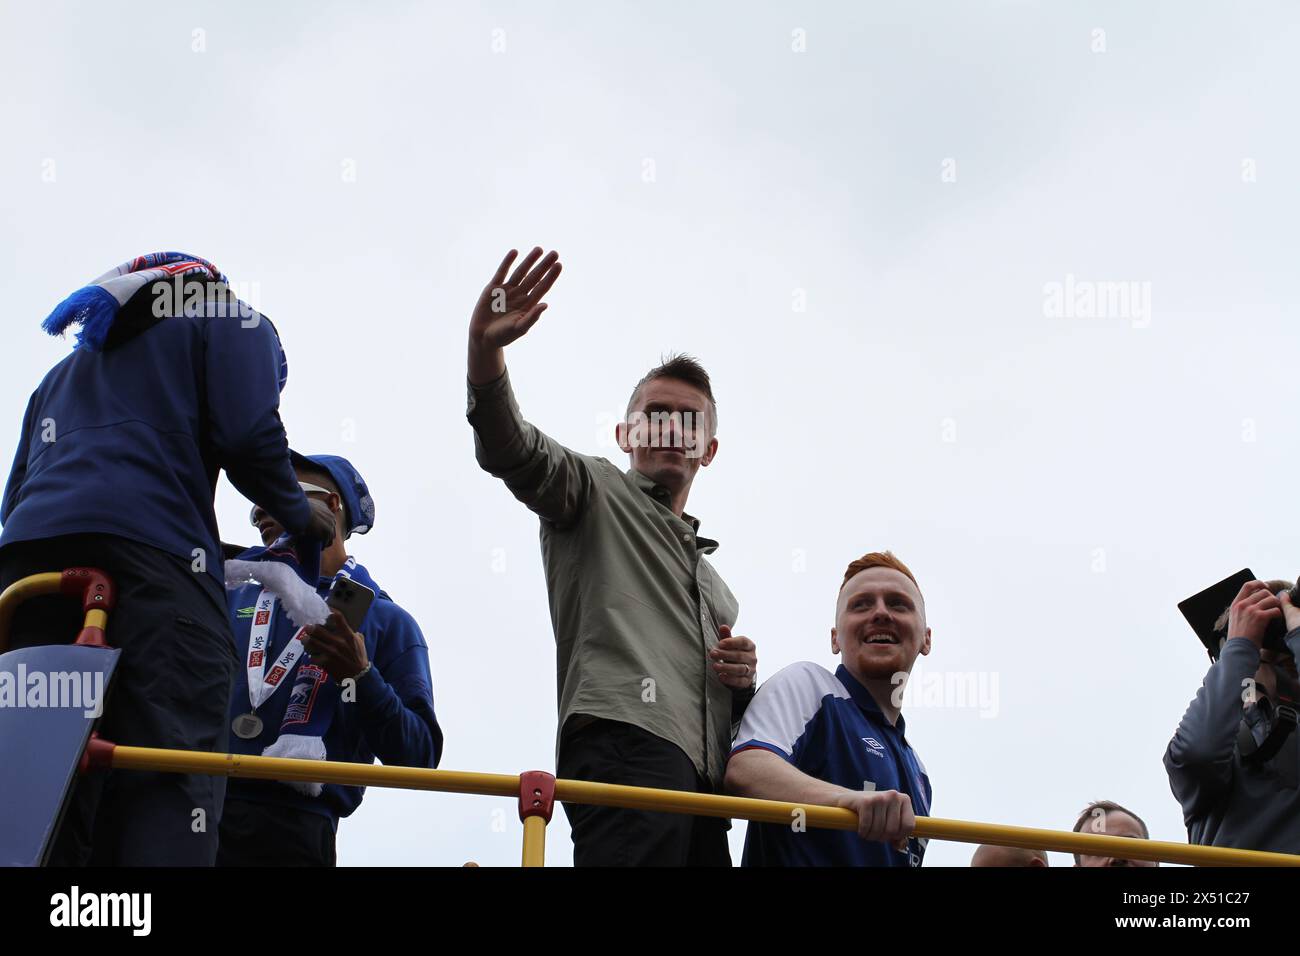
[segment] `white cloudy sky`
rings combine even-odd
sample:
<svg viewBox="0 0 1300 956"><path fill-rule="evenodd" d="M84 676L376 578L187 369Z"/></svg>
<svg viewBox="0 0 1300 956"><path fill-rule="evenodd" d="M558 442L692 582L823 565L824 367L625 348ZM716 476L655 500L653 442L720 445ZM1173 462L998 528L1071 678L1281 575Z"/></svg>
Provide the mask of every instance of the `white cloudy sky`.
<svg viewBox="0 0 1300 956"><path fill-rule="evenodd" d="M912 708L908 734L931 771L937 816L1067 829L1088 799L1112 797L1144 815L1157 839L1186 838L1159 757L1207 663L1175 602L1244 565L1268 576L1293 576L1294 387L1299 146L1293 106L1300 18L1286 3L388 3L23 4L2 0L0 105L0 281L7 320L0 374L0 448L13 449L27 394L69 347L38 330L50 307L85 280L138 253L177 248L213 259L279 326L291 363L282 411L295 447L349 456L371 482L378 524L354 552L421 624L429 642L447 768L501 772L553 767L554 655L534 519L476 465L464 412L464 335L471 303L505 249L538 243L561 250L566 268L543 321L507 355L524 413L571 447L616 458L607 434L634 381L667 350L690 350L711 369L720 406L720 456L697 482L689 508L722 543L714 561L742 602L738 630L757 640L763 675L802 658L834 666L827 637L842 566L864 551L889 547L913 566L927 595L935 646L926 671L997 679L996 713L952 706ZM517 864L520 830L509 800L373 791L339 834L341 864ZM1048 316L1043 288L1067 278L1149 283L1150 315ZM224 537L250 539L245 502L223 482L217 502ZM551 863L571 861L568 830L559 812L548 842ZM934 843L926 863L965 865L971 847Z"/></svg>

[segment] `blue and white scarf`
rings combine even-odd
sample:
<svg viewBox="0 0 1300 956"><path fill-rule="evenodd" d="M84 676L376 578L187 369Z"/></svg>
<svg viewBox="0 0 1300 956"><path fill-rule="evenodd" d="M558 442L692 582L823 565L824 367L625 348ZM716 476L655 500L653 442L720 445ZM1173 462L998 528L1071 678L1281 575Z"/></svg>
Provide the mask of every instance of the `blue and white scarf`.
<svg viewBox="0 0 1300 956"><path fill-rule="evenodd" d="M42 328L51 335L60 336L71 326L80 326L75 348L96 352L102 351L120 311L133 296L151 283L194 274L223 285L229 285L226 276L212 263L200 257L181 252L169 251L139 256L110 270L64 299L42 323ZM283 390L287 381L287 360L281 346L280 358L279 389ZM243 306L236 314L253 311Z"/></svg>
<svg viewBox="0 0 1300 956"><path fill-rule="evenodd" d="M293 670L289 700L275 741L263 749L263 756L321 760L329 759L323 738L331 725L341 694L341 688L331 680L323 668L312 662L309 653L304 655ZM288 569L294 581L301 585L303 576L319 569L319 549L315 553L315 569L305 569L297 563L292 548L287 546L283 536L268 549L252 549L240 558L261 552L261 559L253 562L257 566L253 571L261 585L279 598L295 627L301 627L283 594L265 579L281 574L275 568ZM379 593L380 589L364 566L349 555L343 565L332 581L347 577ZM324 786L318 782L281 781L299 792L315 798L321 794ZM320 620L311 623L323 623L328 612L322 598L313 590L312 595L324 610ZM300 596L296 585L289 585L287 590ZM279 580L279 587L285 588L284 580Z"/></svg>
<svg viewBox="0 0 1300 956"><path fill-rule="evenodd" d="M324 624L328 616L328 607L316 590L319 578L321 547L319 541L305 538L299 539L285 532L269 546L250 548L224 563L225 586L232 590L255 580L275 595L296 627Z"/></svg>

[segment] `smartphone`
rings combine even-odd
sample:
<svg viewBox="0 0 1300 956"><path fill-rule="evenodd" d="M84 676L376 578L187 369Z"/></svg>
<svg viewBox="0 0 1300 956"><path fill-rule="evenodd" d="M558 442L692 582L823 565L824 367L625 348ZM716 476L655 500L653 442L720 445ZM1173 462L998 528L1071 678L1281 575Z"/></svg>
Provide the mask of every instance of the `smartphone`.
<svg viewBox="0 0 1300 956"><path fill-rule="evenodd" d="M350 627L355 631L360 630L364 618L375 596L375 591L349 578L343 577L336 579L327 595L326 602L329 607L340 611Z"/></svg>

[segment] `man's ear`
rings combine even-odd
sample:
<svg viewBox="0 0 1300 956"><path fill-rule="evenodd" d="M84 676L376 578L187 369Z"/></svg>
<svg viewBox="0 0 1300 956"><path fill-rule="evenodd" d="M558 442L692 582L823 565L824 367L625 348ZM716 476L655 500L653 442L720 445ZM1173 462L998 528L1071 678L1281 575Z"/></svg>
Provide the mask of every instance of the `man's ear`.
<svg viewBox="0 0 1300 956"><path fill-rule="evenodd" d="M346 510L341 495L331 492L327 503L335 518L337 537L345 537L350 529L346 528Z"/></svg>
<svg viewBox="0 0 1300 956"><path fill-rule="evenodd" d="M931 628L927 626L925 632L925 636L919 653L923 656L927 656L930 652L931 648L931 641L932 635Z"/></svg>
<svg viewBox="0 0 1300 956"><path fill-rule="evenodd" d="M701 458L701 466L706 467L710 464L714 457L716 456L719 444L717 438L713 437L709 441Z"/></svg>
<svg viewBox="0 0 1300 956"><path fill-rule="evenodd" d="M615 427L615 438L618 446L625 454L632 454L632 449L628 435L628 426L626 422L618 422Z"/></svg>
<svg viewBox="0 0 1300 956"><path fill-rule="evenodd" d="M837 639L837 627L831 627L831 644L832 654L837 655L840 653L840 648Z"/></svg>

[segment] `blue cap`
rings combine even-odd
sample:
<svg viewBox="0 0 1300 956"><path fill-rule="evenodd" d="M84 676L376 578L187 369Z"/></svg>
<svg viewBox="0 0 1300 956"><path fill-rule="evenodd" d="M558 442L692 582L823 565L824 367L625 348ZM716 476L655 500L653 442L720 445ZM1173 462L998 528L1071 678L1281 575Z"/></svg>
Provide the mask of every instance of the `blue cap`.
<svg viewBox="0 0 1300 956"><path fill-rule="evenodd" d="M291 462L295 467L304 466L309 470L313 468L325 471L339 489L343 504L347 529L345 538L354 533L363 534L369 531L373 526L375 516L373 499L364 480L348 460L339 456L325 455L305 456L290 449Z"/></svg>

